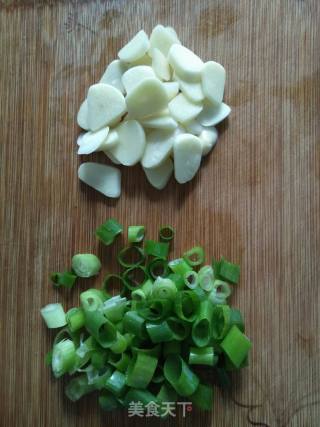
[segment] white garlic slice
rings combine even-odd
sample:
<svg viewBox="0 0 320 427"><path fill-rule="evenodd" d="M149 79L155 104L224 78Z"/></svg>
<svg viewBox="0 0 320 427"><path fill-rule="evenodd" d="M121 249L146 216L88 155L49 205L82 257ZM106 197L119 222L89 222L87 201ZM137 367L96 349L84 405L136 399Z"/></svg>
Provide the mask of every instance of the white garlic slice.
<svg viewBox="0 0 320 427"><path fill-rule="evenodd" d="M231 109L228 105L224 103L218 104L213 104L207 101L205 101L203 105L203 109L197 117L197 120L204 126L215 126L229 116Z"/></svg>
<svg viewBox="0 0 320 427"><path fill-rule="evenodd" d="M118 56L122 61L130 63L138 60L144 56L148 50L150 46L149 38L145 32L141 30L118 52Z"/></svg>
<svg viewBox="0 0 320 427"><path fill-rule="evenodd" d="M149 169L144 167L144 171L146 175L147 179L152 186L159 190L162 190L167 184L172 174L173 170L173 163L171 159L172 158L167 158L162 164L155 168Z"/></svg>
<svg viewBox="0 0 320 427"><path fill-rule="evenodd" d="M111 166L103 164L91 162L81 164L78 170L78 176L80 180L101 193L108 197L115 198L119 197L121 192L121 172L117 169Z"/></svg>
<svg viewBox="0 0 320 427"><path fill-rule="evenodd" d="M203 92L206 98L212 103L216 103L220 104L223 99L224 91L226 76L226 71L222 65L213 61L208 61L210 62L205 63L202 72L202 84Z"/></svg>
<svg viewBox="0 0 320 427"><path fill-rule="evenodd" d="M202 103L194 103L189 100L181 93L171 100L168 105L169 110L173 118L177 121L181 123L187 122L197 117L202 110L203 106Z"/></svg>
<svg viewBox="0 0 320 427"><path fill-rule="evenodd" d="M202 146L201 142L199 138L191 134L182 134L177 136L176 136L173 149L174 157L174 165L175 177L177 181L181 184L185 183L191 180L195 175L200 167L202 154Z"/></svg>

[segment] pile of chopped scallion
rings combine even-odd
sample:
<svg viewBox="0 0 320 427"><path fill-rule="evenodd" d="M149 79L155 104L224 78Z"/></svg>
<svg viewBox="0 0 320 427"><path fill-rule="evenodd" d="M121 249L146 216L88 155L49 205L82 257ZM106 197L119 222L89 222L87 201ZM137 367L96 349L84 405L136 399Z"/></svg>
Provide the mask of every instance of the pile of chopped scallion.
<svg viewBox="0 0 320 427"><path fill-rule="evenodd" d="M161 227L158 241L146 240L143 245L145 230L144 226L129 226L128 239L130 245L119 252L117 259L123 270L121 274L110 274L106 276L101 289L88 289L80 294L80 306L72 308L65 313L61 304L49 304L40 310L48 328L62 328L55 338L52 351L47 354L46 361L51 365L54 376L59 377L68 374L72 377L65 390L67 397L74 401L93 391L99 391L99 404L105 410L112 410L130 406L130 402L139 401L144 403L169 401L174 402L186 398L202 409L208 410L212 407L213 395L212 385L201 380L202 376L209 377L208 370L214 373L219 386L228 386L230 381L229 373L246 366L251 343L244 333L244 322L240 311L229 306L227 301L232 292L232 288L239 280L240 267L223 259L204 266L205 256L202 247L195 247L183 254L181 258L168 261L170 242L174 236L174 229L169 226ZM78 277L89 277L99 274L101 261L94 254L76 254L72 260L72 271L52 274L51 278L56 286L71 288ZM96 230L97 237L106 245L110 245L123 228L116 220L110 218ZM120 284L120 295L111 296L109 290Z"/></svg>

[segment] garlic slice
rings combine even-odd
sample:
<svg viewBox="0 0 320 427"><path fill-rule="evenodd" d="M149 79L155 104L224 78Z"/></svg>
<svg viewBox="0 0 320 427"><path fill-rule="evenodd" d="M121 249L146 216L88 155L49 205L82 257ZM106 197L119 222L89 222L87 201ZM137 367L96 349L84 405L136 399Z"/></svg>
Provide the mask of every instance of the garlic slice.
<svg viewBox="0 0 320 427"><path fill-rule="evenodd" d="M118 56L122 61L130 63L138 60L145 55L148 50L150 46L149 39L145 31L141 30L118 52Z"/></svg>
<svg viewBox="0 0 320 427"><path fill-rule="evenodd" d="M173 44L181 44L175 32L173 32L171 28L166 28L162 25L157 25L153 30L150 37L151 54L153 48L158 48L162 53L166 58L170 49Z"/></svg>
<svg viewBox="0 0 320 427"><path fill-rule="evenodd" d="M112 86L102 83L94 84L89 88L87 100L88 104L88 123L91 131L95 131L103 127L114 123L119 120L126 110L126 105L124 97L120 91Z"/></svg>
<svg viewBox="0 0 320 427"><path fill-rule="evenodd" d="M108 153L109 153L118 161L122 164L126 166L131 166L135 164L140 161L143 155L145 148L146 143L145 134L143 128L140 123L135 120L128 120L130 121L125 121L118 126L117 125L116 131L119 137L119 142L115 146L108 149Z"/></svg>
<svg viewBox="0 0 320 427"><path fill-rule="evenodd" d="M201 79L201 72L204 65L203 61L196 55L192 51L181 45L177 44L173 44L170 49L168 55L168 62L173 68L178 77L183 80L189 82L199 82Z"/></svg>
<svg viewBox="0 0 320 427"><path fill-rule="evenodd" d="M170 80L171 74L170 67L168 62L166 58L161 51L157 48L153 48L152 53L152 67L158 78L162 80L166 81Z"/></svg>
<svg viewBox="0 0 320 427"><path fill-rule="evenodd" d="M168 106L170 112L173 118L177 121L181 123L187 122L193 119L198 116L201 111L203 107L202 103L194 103L190 101L181 93L171 100Z"/></svg>
<svg viewBox="0 0 320 427"><path fill-rule="evenodd" d="M194 177L198 170L200 166L202 154L202 146L201 142L199 138L191 134L183 134L176 136L173 149L174 157L174 165L175 177L177 181L181 184L185 183L189 181Z"/></svg>
<svg viewBox="0 0 320 427"><path fill-rule="evenodd" d="M201 113L197 116L197 120L204 126L215 126L229 116L231 109L227 104L221 103L220 105L216 104L215 105L205 100Z"/></svg>
<svg viewBox="0 0 320 427"><path fill-rule="evenodd" d="M127 69L127 65L123 62L119 60L114 60L109 64L102 77L101 78L99 83L103 83L108 84L116 88L124 94L124 87L121 80L123 75L126 71Z"/></svg>
<svg viewBox="0 0 320 427"><path fill-rule="evenodd" d="M173 170L173 163L171 159L172 158L167 158L162 164L155 168L149 169L144 167L144 171L146 175L147 179L152 186L159 190L162 190L167 184L172 174Z"/></svg>
<svg viewBox="0 0 320 427"><path fill-rule="evenodd" d="M115 198L119 197L121 193L121 172L117 169L111 166L103 164L91 162L81 164L78 170L78 176L80 180L101 193L108 197Z"/></svg>
<svg viewBox="0 0 320 427"><path fill-rule="evenodd" d="M137 85L147 78L156 78L155 72L152 68L152 67L142 65L140 66L132 67L122 75L122 82L126 92L128 93L134 89Z"/></svg>
<svg viewBox="0 0 320 427"><path fill-rule="evenodd" d="M179 83L177 82L165 82L164 81L163 86L166 92L168 99L168 101L172 100L179 92Z"/></svg>
<svg viewBox="0 0 320 427"><path fill-rule="evenodd" d="M77 122L79 126L80 127L85 130L89 130L88 115L88 103L86 98L81 105L77 115Z"/></svg>
<svg viewBox="0 0 320 427"><path fill-rule="evenodd" d="M169 157L172 152L174 141L175 133L172 131L159 130L155 130L147 135L147 141L145 151L141 163L144 168L153 168L159 166L165 159Z"/></svg>
<svg viewBox="0 0 320 427"><path fill-rule="evenodd" d="M202 146L202 155L204 156L208 154L216 144L218 137L218 133L215 127L206 128L200 133L199 138L201 142Z"/></svg>
<svg viewBox="0 0 320 427"><path fill-rule="evenodd" d="M78 151L78 155L86 154L90 154L97 151L104 151L107 147L106 143L109 131L109 127L106 127L94 132L89 131L82 136L82 137Z"/></svg>
<svg viewBox="0 0 320 427"><path fill-rule="evenodd" d="M168 101L167 97L166 92L162 84L158 79L154 78L148 78L139 83L131 92L127 95L126 100L128 112L131 117L137 118L141 118L158 113L162 110L167 107Z"/></svg>
<svg viewBox="0 0 320 427"><path fill-rule="evenodd" d="M210 62L205 63L202 72L202 84L203 92L206 98L212 103L216 103L220 104L223 99L224 91L226 76L226 71L222 65L213 61L208 61Z"/></svg>

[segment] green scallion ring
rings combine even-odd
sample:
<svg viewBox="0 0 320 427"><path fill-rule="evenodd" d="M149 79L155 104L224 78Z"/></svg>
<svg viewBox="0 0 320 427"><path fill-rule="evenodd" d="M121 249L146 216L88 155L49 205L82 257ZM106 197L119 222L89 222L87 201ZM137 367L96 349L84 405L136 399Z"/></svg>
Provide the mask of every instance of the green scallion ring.
<svg viewBox="0 0 320 427"><path fill-rule="evenodd" d="M167 226L162 226L159 231L159 236L162 241L171 241L174 237L175 233L175 229L171 226L169 225L165 225Z"/></svg>
<svg viewBox="0 0 320 427"><path fill-rule="evenodd" d="M170 354L167 358L164 364L164 374L166 379L176 391L179 395L184 396L189 396L193 394L196 390L199 384L199 379L195 373L192 372L188 366L181 357L180 355L176 354Z"/></svg>
<svg viewBox="0 0 320 427"><path fill-rule="evenodd" d="M145 268L141 266L138 265L130 268L125 271L122 276L124 283L124 284L128 289L132 291L143 285L149 278Z"/></svg>
<svg viewBox="0 0 320 427"><path fill-rule="evenodd" d="M192 267L201 265L204 261L205 256L203 248L199 246L196 246L191 249L183 254L183 257L186 262Z"/></svg>
<svg viewBox="0 0 320 427"><path fill-rule="evenodd" d="M163 278L168 276L170 271L168 266L168 262L165 260L161 258L154 258L148 265L148 272L150 276L154 279L158 277L163 277Z"/></svg>
<svg viewBox="0 0 320 427"><path fill-rule="evenodd" d="M145 260L145 255L143 249L137 246L129 246L124 248L118 253L117 258L117 259L119 263L122 267L127 268L134 267L142 264Z"/></svg>

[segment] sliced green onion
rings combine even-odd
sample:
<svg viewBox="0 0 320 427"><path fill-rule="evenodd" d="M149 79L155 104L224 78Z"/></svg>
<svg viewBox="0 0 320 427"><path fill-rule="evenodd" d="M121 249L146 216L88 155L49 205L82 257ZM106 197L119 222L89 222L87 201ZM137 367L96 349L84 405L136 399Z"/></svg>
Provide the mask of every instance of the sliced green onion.
<svg viewBox="0 0 320 427"><path fill-rule="evenodd" d="M69 329L71 332L75 332L82 328L84 326L85 322L85 317L84 312L82 308L74 307L76 308L71 308L66 314L66 319L67 325Z"/></svg>
<svg viewBox="0 0 320 427"><path fill-rule="evenodd" d="M111 322L116 323L120 321L123 317L125 311L127 307L128 303L126 298L122 298L118 295L117 295L105 301L101 307L101 310L105 317L111 321Z"/></svg>
<svg viewBox="0 0 320 427"><path fill-rule="evenodd" d="M236 284L239 282L240 272L240 266L236 264L231 263L222 258L220 265L219 273L220 277L230 283Z"/></svg>
<svg viewBox="0 0 320 427"><path fill-rule="evenodd" d="M133 301L142 302L146 300L146 299L151 293L153 287L153 283L149 278L140 288L136 289L131 293L131 297Z"/></svg>
<svg viewBox="0 0 320 427"><path fill-rule="evenodd" d="M124 248L118 253L117 258L118 261L121 266L127 268L135 267L142 264L145 260L145 255L143 249L137 246L129 246Z"/></svg>
<svg viewBox="0 0 320 427"><path fill-rule="evenodd" d="M181 342L179 341L174 341L171 341L163 343L162 351L163 355L164 359L165 358L170 354L181 354Z"/></svg>
<svg viewBox="0 0 320 427"><path fill-rule="evenodd" d="M173 281L175 284L178 291L181 290L183 290L185 287L185 283L183 278L184 277L180 275L175 273L170 273L167 278Z"/></svg>
<svg viewBox="0 0 320 427"><path fill-rule="evenodd" d="M132 402L140 402L144 405L146 405L150 403L151 402L157 402L157 399L150 391L141 389L131 388L127 393L124 398L123 401L124 406L128 407L131 401Z"/></svg>
<svg viewBox="0 0 320 427"><path fill-rule="evenodd" d="M88 290L81 293L80 296L80 300L84 311L95 311L99 309L107 298L103 292L103 291L95 289L88 289Z"/></svg>
<svg viewBox="0 0 320 427"><path fill-rule="evenodd" d="M125 353L119 354L110 353L108 361L109 364L113 366L119 371L123 372L124 373L126 371L130 361L130 359L129 355Z"/></svg>
<svg viewBox="0 0 320 427"><path fill-rule="evenodd" d="M142 352L137 352L134 356L130 363L128 367L127 374L127 378L126 382L128 386L136 388L143 389L147 387L151 381L157 366L158 360L156 357L147 354Z"/></svg>
<svg viewBox="0 0 320 427"><path fill-rule="evenodd" d="M74 402L78 400L85 395L95 390L94 386L88 384L88 380L86 375L80 375L80 376L73 378L67 385L65 389L65 393L66 395L70 400Z"/></svg>
<svg viewBox="0 0 320 427"><path fill-rule="evenodd" d="M124 352L127 348L127 341L125 337L117 331L116 340L110 347L110 349L112 352L117 354L118 353L120 354Z"/></svg>
<svg viewBox="0 0 320 427"><path fill-rule="evenodd" d="M120 402L112 393L108 392L102 392L104 393L99 396L98 403L99 401L99 406L105 411L111 411L119 409L123 407L123 406Z"/></svg>
<svg viewBox="0 0 320 427"><path fill-rule="evenodd" d="M153 343L157 343L174 340L174 338L172 330L170 329L167 322L163 321L159 323L149 322L146 323L146 329L148 334L150 338Z"/></svg>
<svg viewBox="0 0 320 427"><path fill-rule="evenodd" d="M203 301L208 299L208 295L206 291L205 291L200 287L199 286L195 288L194 287L193 292L196 296L197 295L200 301Z"/></svg>
<svg viewBox="0 0 320 427"><path fill-rule="evenodd" d="M98 390L104 389L106 382L110 377L112 373L112 368L108 365L107 365L101 370L97 370L91 365L88 369L87 371L88 383L93 385L97 391Z"/></svg>
<svg viewBox="0 0 320 427"><path fill-rule="evenodd" d="M159 364L156 369L152 379L152 383L159 384L163 382L165 378L164 379L163 369Z"/></svg>
<svg viewBox="0 0 320 427"><path fill-rule="evenodd" d="M195 271L191 270L184 274L184 281L186 286L190 289L195 289L198 285L198 275Z"/></svg>
<svg viewBox="0 0 320 427"><path fill-rule="evenodd" d="M179 395L184 396L189 396L195 392L199 384L199 379L196 374L192 372L188 366L180 356L176 354L170 354L167 358L164 364L164 374L166 379L176 391Z"/></svg>
<svg viewBox="0 0 320 427"><path fill-rule="evenodd" d="M165 242L159 242L152 240L147 240L145 243L145 253L146 255L156 257L156 258L167 259L169 251L169 243Z"/></svg>
<svg viewBox="0 0 320 427"><path fill-rule="evenodd" d="M108 354L107 351L102 351L96 350L98 351L94 351L91 356L91 363L94 368L99 370L103 368L105 365L108 358Z"/></svg>
<svg viewBox="0 0 320 427"><path fill-rule="evenodd" d="M190 271L190 266L183 258L179 258L174 260L173 260L168 263L169 268L173 271L173 273L180 275L183 278L185 274L186 273Z"/></svg>
<svg viewBox="0 0 320 427"><path fill-rule="evenodd" d="M105 388L111 392L116 396L121 396L119 395L123 394L126 389L126 377L122 372L115 370L112 374L107 380L105 384Z"/></svg>
<svg viewBox="0 0 320 427"><path fill-rule="evenodd" d="M160 344L158 344L149 348L142 348L132 347L131 350L133 354L137 353L141 353L140 352L145 354L159 358L161 354L161 350L162 348Z"/></svg>
<svg viewBox="0 0 320 427"><path fill-rule="evenodd" d="M160 240L165 241L170 241L174 238L175 232L174 228L172 226L168 225L166 226L162 226L159 231L159 234Z"/></svg>
<svg viewBox="0 0 320 427"><path fill-rule="evenodd" d="M196 246L191 249L183 254L183 258L191 267L201 265L204 261L205 256L203 248L199 246Z"/></svg>
<svg viewBox="0 0 320 427"><path fill-rule="evenodd" d="M148 268L148 272L150 276L154 279L158 277L166 278L169 274L169 270L167 261L163 259L159 258L155 258L149 263Z"/></svg>
<svg viewBox="0 0 320 427"><path fill-rule="evenodd" d="M211 302L207 300L201 302L200 307L199 315L194 323L192 327L192 338L195 344L199 347L203 347L207 346L210 340L211 336L212 319L213 311L213 307Z"/></svg>
<svg viewBox="0 0 320 427"><path fill-rule="evenodd" d="M167 322L170 329L173 334L173 339L177 340L178 341L183 341L188 335L190 331L190 327L188 323L176 317L167 317Z"/></svg>
<svg viewBox="0 0 320 427"><path fill-rule="evenodd" d="M70 339L66 339L59 342L53 347L52 360L52 369L53 373L56 378L60 377L72 369L75 363L76 359L75 345Z"/></svg>
<svg viewBox="0 0 320 427"><path fill-rule="evenodd" d="M249 339L241 332L237 326L232 326L232 327L221 343L221 347L224 352L228 357L235 367L239 368L247 356L250 349L252 345Z"/></svg>
<svg viewBox="0 0 320 427"><path fill-rule="evenodd" d="M147 336L145 326L145 319L139 315L136 311L130 311L126 312L123 318L123 324L124 330L135 335L136 336L143 339L147 338Z"/></svg>
<svg viewBox="0 0 320 427"><path fill-rule="evenodd" d="M234 325L238 327L240 331L244 333L245 331L245 327L243 317L240 311L240 310L232 308L231 310L230 319L230 326L232 326Z"/></svg>
<svg viewBox="0 0 320 427"><path fill-rule="evenodd" d="M80 343L80 339L79 332L72 332L66 327L59 331L56 335L53 342L53 345L56 345L57 343L66 339L70 339L74 342L76 346Z"/></svg>
<svg viewBox="0 0 320 427"><path fill-rule="evenodd" d="M118 235L123 232L123 227L117 221L113 219L110 219L107 221L98 228L96 230L96 235L100 241L106 245L108 245L112 244L116 237Z"/></svg>
<svg viewBox="0 0 320 427"><path fill-rule="evenodd" d="M115 327L101 312L97 311L86 311L85 314L86 321L85 324L86 329L90 332L97 341L103 348L107 348L111 346L116 341L117 337L117 331Z"/></svg>
<svg viewBox="0 0 320 427"><path fill-rule="evenodd" d="M201 268L198 273L198 278L199 286L203 289L208 292L212 290L214 281L214 274L213 269L211 266L207 265Z"/></svg>
<svg viewBox="0 0 320 427"><path fill-rule="evenodd" d="M110 289L117 289L120 291L122 290L124 286L124 282L123 278L119 275L115 274L108 274L105 278L102 286L105 291L109 290Z"/></svg>
<svg viewBox="0 0 320 427"><path fill-rule="evenodd" d="M176 294L177 294L177 289L175 283L171 280L167 278L158 277L155 281L153 285L152 292L152 294L151 294L153 298L161 298L173 300L174 299Z"/></svg>
<svg viewBox="0 0 320 427"><path fill-rule="evenodd" d="M101 263L99 259L96 255L90 254L78 254L73 256L72 261L72 268L76 275L83 278L88 278L94 276L98 274L101 268Z"/></svg>
<svg viewBox="0 0 320 427"><path fill-rule="evenodd" d="M154 321L162 320L165 317L170 313L172 309L173 303L171 300L167 299L163 299L157 298L159 299L150 299L148 302L148 306L144 307L138 309L138 313L144 318L147 320Z"/></svg>
<svg viewBox="0 0 320 427"><path fill-rule="evenodd" d="M55 286L58 287L72 288L77 278L77 276L73 274L74 273L70 271L66 271L62 273L56 272L51 274L51 279Z"/></svg>
<svg viewBox="0 0 320 427"><path fill-rule="evenodd" d="M191 347L190 349L188 363L189 361L189 364L214 366L217 362L217 358L214 352L214 348L212 347L205 347L199 348L195 347Z"/></svg>
<svg viewBox="0 0 320 427"><path fill-rule="evenodd" d="M200 305L200 301L199 298L193 291L189 290L190 291L181 291L177 293L174 305L174 308L177 315L181 320L184 320L192 323L195 319L197 317Z"/></svg>
<svg viewBox="0 0 320 427"><path fill-rule="evenodd" d="M196 391L190 396L190 400L199 408L203 410L210 410L212 409L213 401L213 391L212 387L204 384L199 384L199 385Z"/></svg>
<svg viewBox="0 0 320 427"><path fill-rule="evenodd" d="M64 326L67 324L66 317L64 310L61 304L59 303L52 303L54 304L49 304L44 307L40 310L41 315L43 318L48 328L52 329L53 328L59 328Z"/></svg>
<svg viewBox="0 0 320 427"><path fill-rule="evenodd" d="M141 242L144 238L145 232L145 227L143 226L129 226L128 229L128 241L131 243L137 243Z"/></svg>
<svg viewBox="0 0 320 427"><path fill-rule="evenodd" d="M212 335L214 339L219 340L223 339L227 333L230 328L231 320L231 310L229 306L227 305L218 305L213 308L212 321Z"/></svg>
<svg viewBox="0 0 320 427"><path fill-rule="evenodd" d="M143 285L149 278L149 277L144 267L140 266L136 266L126 270L123 274L123 278L125 286L130 290L134 290L138 287Z"/></svg>
<svg viewBox="0 0 320 427"><path fill-rule="evenodd" d="M214 280L213 286L212 290L209 295L209 298L213 304L225 304L226 300L231 294L231 289L228 283L225 282L220 280Z"/></svg>

